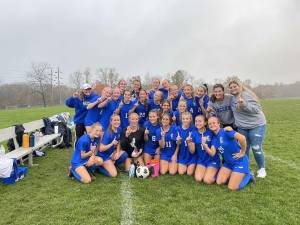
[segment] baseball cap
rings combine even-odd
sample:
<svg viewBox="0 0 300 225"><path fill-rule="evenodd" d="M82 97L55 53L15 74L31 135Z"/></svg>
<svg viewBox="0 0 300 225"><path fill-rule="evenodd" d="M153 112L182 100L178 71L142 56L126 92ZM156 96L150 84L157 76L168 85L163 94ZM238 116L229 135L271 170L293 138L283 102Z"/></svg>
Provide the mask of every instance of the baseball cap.
<svg viewBox="0 0 300 225"><path fill-rule="evenodd" d="M84 83L81 87L81 89L86 90L87 89L91 89L92 88L90 84L86 83Z"/></svg>

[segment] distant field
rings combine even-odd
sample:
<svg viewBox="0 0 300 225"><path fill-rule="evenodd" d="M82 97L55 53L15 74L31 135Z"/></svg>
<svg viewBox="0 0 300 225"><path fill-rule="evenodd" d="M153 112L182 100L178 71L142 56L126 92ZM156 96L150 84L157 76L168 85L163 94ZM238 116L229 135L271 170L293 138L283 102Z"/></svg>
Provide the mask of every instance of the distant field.
<svg viewBox="0 0 300 225"><path fill-rule="evenodd" d="M96 181L89 185L82 185L66 177L66 170L73 149L56 150L48 149L46 157L33 160L40 166L30 168L27 178L13 186L5 186L0 183L0 224L89 224L219 224L273 225L292 224L300 224L300 150L299 146L300 134L300 99L263 100L263 105L268 121L267 137L265 143L268 177L263 180L257 180L256 184L251 184L243 190L238 192L230 192L226 187L210 186L195 183L193 178L185 176L165 176L154 179L141 180L135 179L129 180L124 173L113 179L98 175ZM64 106L24 109L16 110L0 110L0 128L7 127L13 124L30 121L45 116L68 110ZM256 170L252 157L252 170Z"/></svg>

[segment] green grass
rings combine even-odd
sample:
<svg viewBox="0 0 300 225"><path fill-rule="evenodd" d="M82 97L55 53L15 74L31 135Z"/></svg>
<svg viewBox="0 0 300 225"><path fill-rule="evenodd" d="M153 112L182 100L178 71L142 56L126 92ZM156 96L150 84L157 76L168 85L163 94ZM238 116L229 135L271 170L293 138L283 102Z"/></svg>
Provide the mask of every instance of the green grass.
<svg viewBox="0 0 300 225"><path fill-rule="evenodd" d="M210 186L195 183L193 178L185 176L167 176L144 180L134 179L129 181L131 187L134 224L265 224L300 224L299 212L300 208L300 170L300 154L298 145L300 136L300 99L282 99L278 100L264 100L263 105L268 121L267 137L265 143L265 150L267 158L267 168L268 176L264 179L250 185L240 192L230 192L226 187ZM0 185L0 224L120 224L122 216L122 195L121 190L122 180L128 178L122 174L115 179L97 175L97 180L89 185L82 185L66 177L66 169L73 149L56 150L48 149L46 157L33 159L39 166L30 168L28 176L23 181L11 186ZM52 107L45 110L40 108L16 110L8 110L0 111L1 127L6 127L17 122L25 122L40 118L45 115L51 115L60 111L66 111L65 107ZM252 157L252 169L256 170L255 164Z"/></svg>

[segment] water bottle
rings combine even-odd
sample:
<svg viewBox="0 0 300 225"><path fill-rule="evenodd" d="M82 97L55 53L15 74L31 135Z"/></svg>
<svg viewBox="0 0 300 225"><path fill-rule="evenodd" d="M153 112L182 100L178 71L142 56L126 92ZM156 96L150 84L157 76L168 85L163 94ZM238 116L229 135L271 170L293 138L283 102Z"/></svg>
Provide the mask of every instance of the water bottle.
<svg viewBox="0 0 300 225"><path fill-rule="evenodd" d="M34 147L35 145L35 138L34 133L31 133L29 137L29 147Z"/></svg>
<svg viewBox="0 0 300 225"><path fill-rule="evenodd" d="M24 133L22 137L22 147L25 148L29 148L29 135L26 133Z"/></svg>

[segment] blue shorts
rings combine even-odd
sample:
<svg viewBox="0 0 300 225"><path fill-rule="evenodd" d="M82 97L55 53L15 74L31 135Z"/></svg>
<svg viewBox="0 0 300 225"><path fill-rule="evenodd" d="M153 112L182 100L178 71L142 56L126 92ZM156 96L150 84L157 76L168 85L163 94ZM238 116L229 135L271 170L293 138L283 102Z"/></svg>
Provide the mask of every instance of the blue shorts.
<svg viewBox="0 0 300 225"><path fill-rule="evenodd" d="M81 182L81 177L76 171L76 169L82 166L85 167L86 163L82 164L71 164L71 170L70 170L72 174L77 181Z"/></svg>
<svg viewBox="0 0 300 225"><path fill-rule="evenodd" d="M204 161L198 160L197 163L197 165L200 165L207 168L208 167L212 167L218 169L222 166L221 165L220 161L214 161L212 160L208 161Z"/></svg>
<svg viewBox="0 0 300 225"><path fill-rule="evenodd" d="M181 164L189 166L189 165L196 164L196 155L194 155L190 157L186 159L187 158L182 158L179 156L177 160L178 163Z"/></svg>
<svg viewBox="0 0 300 225"><path fill-rule="evenodd" d="M111 155L114 153L108 154L104 152L101 152L97 154L97 156L102 158L104 162L110 160L111 159Z"/></svg>
<svg viewBox="0 0 300 225"><path fill-rule="evenodd" d="M163 161L171 162L172 160L171 161L172 155L162 154L160 156L160 160L165 160Z"/></svg>
<svg viewBox="0 0 300 225"><path fill-rule="evenodd" d="M146 153L152 156L153 158L156 154L156 149L144 149L144 153Z"/></svg>
<svg viewBox="0 0 300 225"><path fill-rule="evenodd" d="M223 165L223 167L224 167L233 171L234 172L242 173L246 174L250 174L250 170L249 161L247 156L244 156L242 159L242 160L234 162L235 163L229 163L225 161Z"/></svg>

